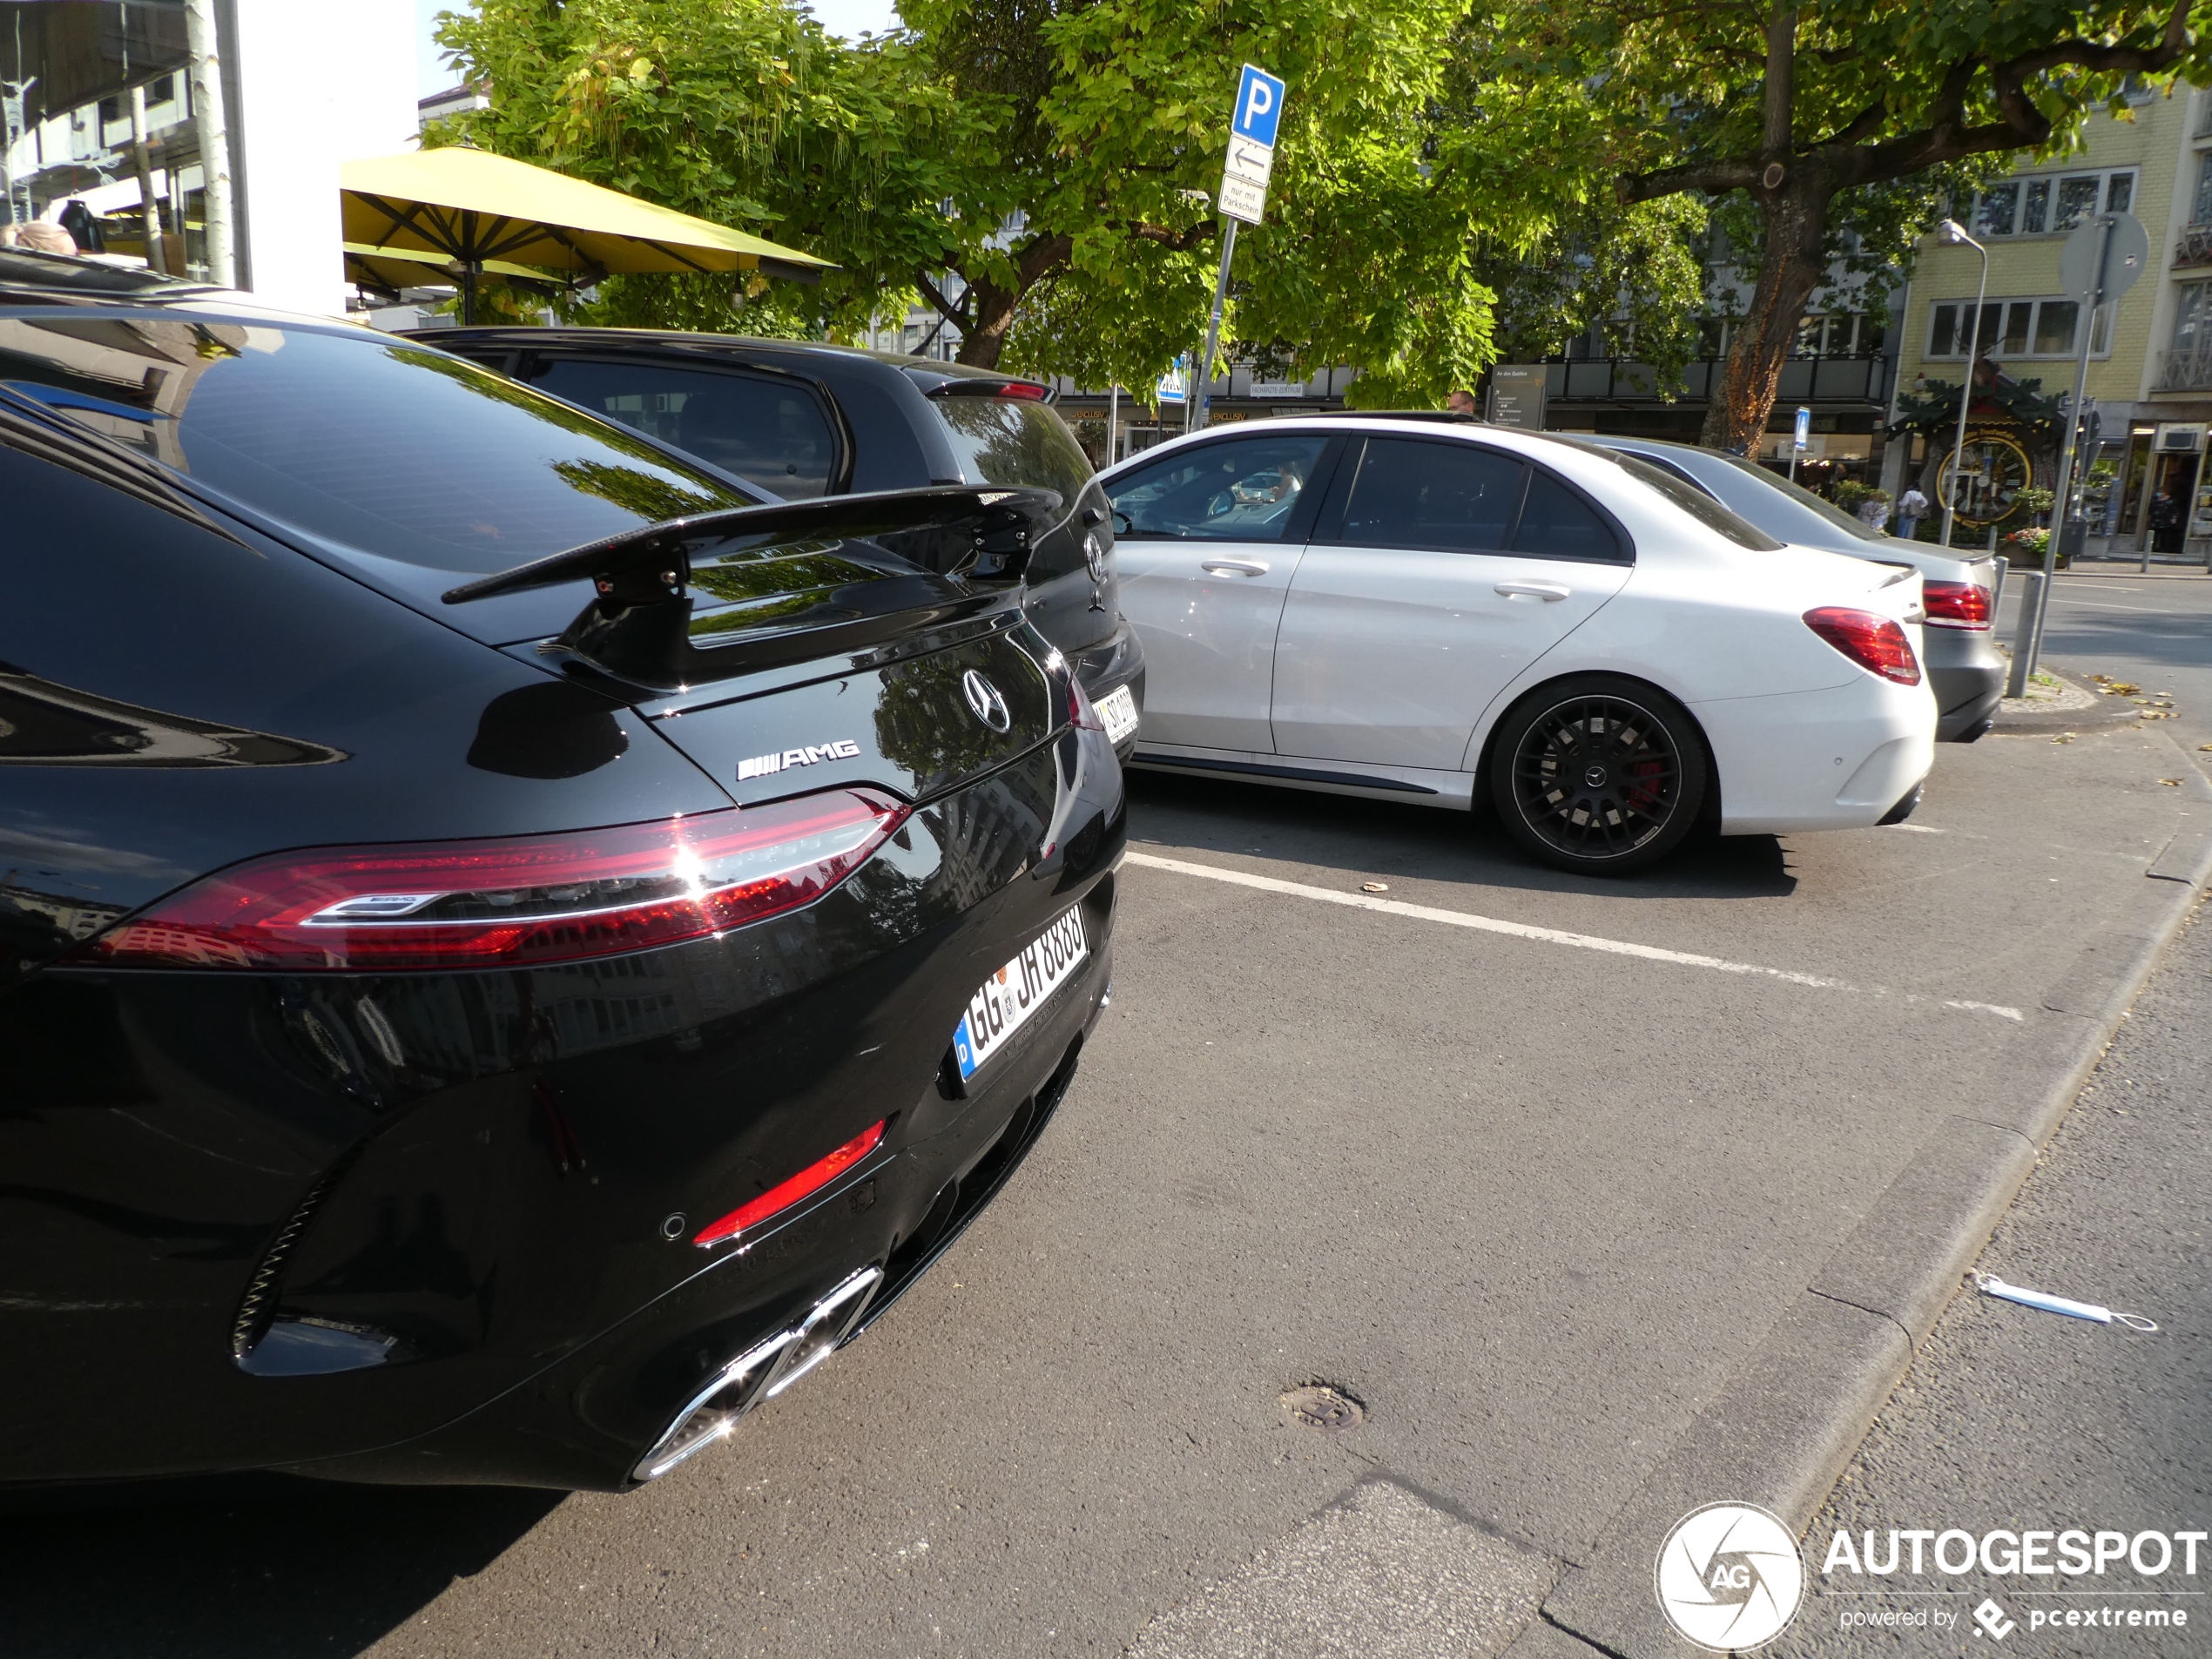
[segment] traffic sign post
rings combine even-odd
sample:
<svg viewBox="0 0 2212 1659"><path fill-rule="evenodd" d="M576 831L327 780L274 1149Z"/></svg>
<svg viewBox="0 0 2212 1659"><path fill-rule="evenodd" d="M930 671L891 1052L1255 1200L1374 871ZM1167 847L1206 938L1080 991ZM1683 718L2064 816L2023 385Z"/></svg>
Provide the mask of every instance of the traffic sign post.
<svg viewBox="0 0 2212 1659"><path fill-rule="evenodd" d="M2148 239L2144 227L2132 214L2116 212L2085 221L2069 236L2061 251L2060 273L2061 290L2078 301L2076 372L2055 485L2053 517L2044 557L2044 580L2036 598L2033 624L2024 651L2016 653L2007 694L2022 697L2037 665L2060 543L2067 521L2085 406L2087 374L2098 311L2128 291L2148 266Z"/></svg>
<svg viewBox="0 0 2212 1659"><path fill-rule="evenodd" d="M1793 440L1788 476L1793 483L1798 457L1809 448L1811 416L1811 408L1800 406L1796 412Z"/></svg>
<svg viewBox="0 0 2212 1659"><path fill-rule="evenodd" d="M1286 83L1249 64L1243 65L1233 111L1226 160L1217 201L1224 221L1221 260L1204 346L1185 409L1187 431L1205 426L1213 365L1239 223L1257 225L1262 221Z"/></svg>

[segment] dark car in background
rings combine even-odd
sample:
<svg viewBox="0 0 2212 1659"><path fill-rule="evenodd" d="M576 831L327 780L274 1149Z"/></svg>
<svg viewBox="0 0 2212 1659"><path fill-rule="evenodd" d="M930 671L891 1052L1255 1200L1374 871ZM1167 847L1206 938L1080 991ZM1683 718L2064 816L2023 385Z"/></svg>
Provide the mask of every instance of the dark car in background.
<svg viewBox="0 0 2212 1659"><path fill-rule="evenodd" d="M1001 1186L1044 1130L1107 997L1123 813L1121 770L1082 685L1021 610L1020 556L1064 510L1053 492L951 487L772 503L642 436L427 347L168 284L100 297L68 266L0 253L0 1489L254 1469L360 1480L626 1489L700 1452L885 1312Z"/></svg>
<svg viewBox="0 0 2212 1659"><path fill-rule="evenodd" d="M1069 657L1125 759L1134 746L1144 688L1141 647L1120 613L1111 519L1084 455L1038 382L979 369L824 343L645 330L523 327L420 330L408 336L461 354L607 418L633 427L785 500L939 484L1043 488L1062 496L1062 513L1041 531L1028 566L1025 604L1030 622Z"/></svg>
<svg viewBox="0 0 2212 1659"><path fill-rule="evenodd" d="M1581 441L1645 460L1703 491L1777 539L1881 563L1912 565L1924 576L1924 662L1938 706L1938 741L1972 742L1987 732L2001 698L2008 662L1993 641L1995 565L1990 557L1957 557L1949 550L1875 531L1841 509L1756 462L1711 449L1650 439L1609 435L1575 435Z"/></svg>

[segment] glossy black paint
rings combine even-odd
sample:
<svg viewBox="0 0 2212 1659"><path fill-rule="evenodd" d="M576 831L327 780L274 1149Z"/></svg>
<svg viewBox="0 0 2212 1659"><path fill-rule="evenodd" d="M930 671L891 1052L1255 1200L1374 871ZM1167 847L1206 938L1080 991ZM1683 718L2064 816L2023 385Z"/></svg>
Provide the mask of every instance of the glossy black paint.
<svg viewBox="0 0 2212 1659"><path fill-rule="evenodd" d="M84 445L57 457L51 431L0 414L0 563L11 594L0 628L0 1484L281 1467L347 1479L478 1480L618 1488L695 1380L864 1263L887 1264L894 1294L1025 1152L1072 1066L1110 974L1114 867L1125 834L1119 768L1102 734L1072 726L1048 645L1007 603L940 631L653 698L531 644L496 651L242 518L165 488L157 471ZM284 847L551 833L707 812L850 781L914 802L900 831L848 880L811 906L712 939L550 968L382 974L116 970L68 960L79 942L212 870ZM973 988L1069 907L1082 905L1091 959L970 1089L944 1082L951 1031ZM890 1128L873 1158L745 1248L697 1249L689 1235L883 1118ZM858 755L738 785L739 761L822 738L829 725ZM1009 730L980 726L958 689L972 668L1004 694Z"/></svg>
<svg viewBox="0 0 2212 1659"><path fill-rule="evenodd" d="M925 360L816 343L642 330L575 328L440 328L415 331L408 337L458 354L561 396L579 365L618 366L648 378L655 367L685 376L718 371L740 386L804 388L827 414L837 449L826 487L830 494L1004 481L968 475L930 394L954 383L1007 378ZM1028 617L1074 664L1094 700L1127 685L1141 709L1144 685L1141 646L1120 614L1109 506L1094 481L1038 542L1022 600ZM765 475L754 482L773 489Z"/></svg>

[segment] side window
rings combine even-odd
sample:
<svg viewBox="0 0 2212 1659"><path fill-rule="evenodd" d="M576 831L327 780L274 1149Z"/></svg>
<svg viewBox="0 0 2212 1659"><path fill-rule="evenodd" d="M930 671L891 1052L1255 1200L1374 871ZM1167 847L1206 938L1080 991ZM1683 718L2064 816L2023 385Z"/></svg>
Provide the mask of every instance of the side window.
<svg viewBox="0 0 2212 1659"><path fill-rule="evenodd" d="M1329 441L1325 434L1296 434L1223 440L1178 450L1150 467L1138 468L1115 481L1110 487L1117 536L1123 538L1193 538L1257 541L1281 541Z"/></svg>
<svg viewBox="0 0 2212 1659"><path fill-rule="evenodd" d="M677 447L787 499L822 496L836 471L837 445L830 418L810 388L770 375L686 368L652 361L619 362L555 357L541 361L529 379L535 387Z"/></svg>
<svg viewBox="0 0 2212 1659"><path fill-rule="evenodd" d="M1461 551L1493 551L1505 550L1519 505L1526 469L1515 458L1467 443L1378 437L1368 442L1352 490L1340 540L1356 545Z"/></svg>
<svg viewBox="0 0 2212 1659"><path fill-rule="evenodd" d="M1531 468L1526 502L1510 549L1519 554L1589 561L1617 561L1622 555L1615 532L1584 499L1541 468Z"/></svg>

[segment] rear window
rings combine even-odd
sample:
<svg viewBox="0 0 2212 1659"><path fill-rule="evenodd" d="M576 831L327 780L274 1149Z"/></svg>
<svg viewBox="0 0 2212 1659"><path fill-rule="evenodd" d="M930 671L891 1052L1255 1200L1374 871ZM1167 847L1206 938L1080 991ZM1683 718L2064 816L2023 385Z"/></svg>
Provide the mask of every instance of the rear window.
<svg viewBox="0 0 2212 1659"><path fill-rule="evenodd" d="M839 450L828 414L810 388L772 374L693 369L658 363L552 358L527 374L529 384L674 446L786 499L811 498L828 491Z"/></svg>
<svg viewBox="0 0 2212 1659"><path fill-rule="evenodd" d="M1089 461L1059 415L1043 403L1012 398L954 396L929 400L941 416L967 483L1048 489L1056 491L1070 511L1094 475Z"/></svg>
<svg viewBox="0 0 2212 1659"><path fill-rule="evenodd" d="M486 575L643 524L680 515L751 504L732 484L669 458L626 431L448 354L372 334L181 318L175 313L112 313L0 319L0 387L41 402L230 498L330 542L413 566Z"/></svg>
<svg viewBox="0 0 2212 1659"><path fill-rule="evenodd" d="M1841 508L1769 469L1740 457L1730 455L1721 457L1732 467L1752 475L1763 485L1783 494L1800 507L1817 515L1831 527L1845 532L1858 540L1878 543L1889 539Z"/></svg>
<svg viewBox="0 0 2212 1659"><path fill-rule="evenodd" d="M1784 545L1730 510L1711 496L1669 471L1630 455L1607 452L1622 469L1705 525L1740 546L1757 551L1778 550Z"/></svg>

